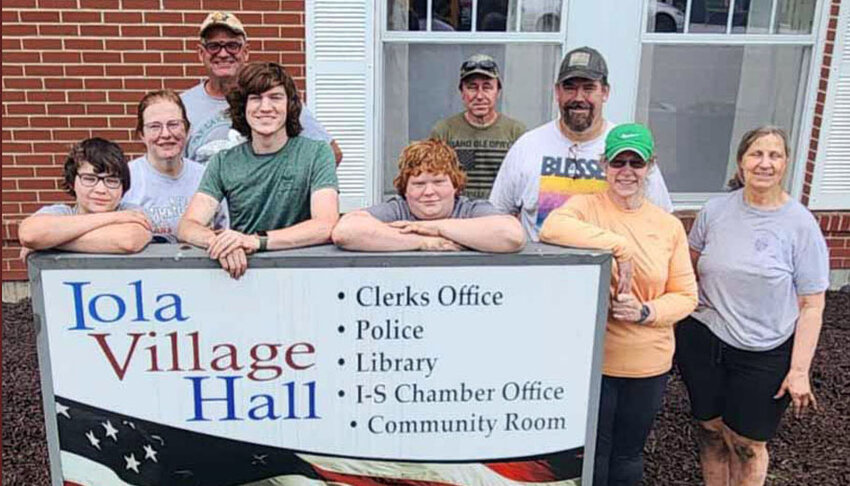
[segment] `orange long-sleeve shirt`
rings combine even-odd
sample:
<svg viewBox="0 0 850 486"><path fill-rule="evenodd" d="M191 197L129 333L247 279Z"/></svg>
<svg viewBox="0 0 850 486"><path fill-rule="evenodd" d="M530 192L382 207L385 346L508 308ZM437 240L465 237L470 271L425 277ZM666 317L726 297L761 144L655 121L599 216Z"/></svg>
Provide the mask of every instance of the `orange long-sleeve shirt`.
<svg viewBox="0 0 850 486"><path fill-rule="evenodd" d="M672 325L692 312L697 304L697 284L690 261L686 235L680 220L646 201L637 209L627 210L618 207L606 193L573 196L560 208L552 212L544 222L540 234L540 241L566 246L611 250L617 261L633 261L632 292L640 302L652 305L656 314L656 320L648 325L614 320L609 313L604 346L603 374L618 377L650 377L666 372L671 368L674 349L674 337ZM615 295L617 275L615 270L611 285L611 296Z"/></svg>

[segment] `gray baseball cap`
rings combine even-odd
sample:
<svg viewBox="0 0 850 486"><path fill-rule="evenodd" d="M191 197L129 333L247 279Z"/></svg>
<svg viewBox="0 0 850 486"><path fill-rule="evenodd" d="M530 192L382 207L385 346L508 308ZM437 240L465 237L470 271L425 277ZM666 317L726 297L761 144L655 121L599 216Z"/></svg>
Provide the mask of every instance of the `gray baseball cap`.
<svg viewBox="0 0 850 486"><path fill-rule="evenodd" d="M573 78L585 78L593 80L600 80L608 76L608 70L606 62L603 56L595 49L586 46L572 50L566 54L560 65L557 83L561 83L566 80Z"/></svg>

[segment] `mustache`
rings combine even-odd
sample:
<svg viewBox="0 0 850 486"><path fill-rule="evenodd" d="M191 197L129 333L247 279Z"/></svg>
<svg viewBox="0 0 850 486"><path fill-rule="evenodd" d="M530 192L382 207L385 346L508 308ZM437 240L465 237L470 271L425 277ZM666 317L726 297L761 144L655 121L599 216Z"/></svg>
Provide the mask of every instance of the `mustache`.
<svg viewBox="0 0 850 486"><path fill-rule="evenodd" d="M577 109L590 110L594 107L591 103L587 102L574 101L566 104L564 107L568 110L575 110Z"/></svg>

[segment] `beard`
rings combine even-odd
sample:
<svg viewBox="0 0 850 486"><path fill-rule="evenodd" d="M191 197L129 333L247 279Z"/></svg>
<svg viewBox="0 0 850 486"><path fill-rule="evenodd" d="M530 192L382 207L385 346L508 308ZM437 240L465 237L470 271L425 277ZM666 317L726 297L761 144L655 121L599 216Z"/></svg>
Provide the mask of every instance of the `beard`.
<svg viewBox="0 0 850 486"><path fill-rule="evenodd" d="M566 126L573 132L583 132L590 128L594 120L594 108L592 104L587 102L579 102L575 101L561 105L561 116ZM575 110L587 110L587 113L579 113Z"/></svg>

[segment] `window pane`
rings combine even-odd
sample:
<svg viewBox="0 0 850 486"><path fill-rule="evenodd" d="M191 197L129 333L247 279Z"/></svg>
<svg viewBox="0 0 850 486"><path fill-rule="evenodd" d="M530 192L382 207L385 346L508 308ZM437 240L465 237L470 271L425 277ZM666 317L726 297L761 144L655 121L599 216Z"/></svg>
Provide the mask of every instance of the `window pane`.
<svg viewBox="0 0 850 486"><path fill-rule="evenodd" d="M679 0L674 1L670 0L663 1L659 0L650 0L648 12L647 25L647 32L671 33L682 32L684 28L685 8L685 0Z"/></svg>
<svg viewBox="0 0 850 486"><path fill-rule="evenodd" d="M689 33L725 33L729 10L729 0L693 0L691 6L689 29Z"/></svg>
<svg viewBox="0 0 850 486"><path fill-rule="evenodd" d="M427 12L427 2L424 0L387 0L387 29L391 31L412 31L427 30L426 26Z"/></svg>
<svg viewBox="0 0 850 486"><path fill-rule="evenodd" d="M516 31L516 21L515 23L517 3L516 0L477 0L477 18L476 31L494 31L499 32Z"/></svg>
<svg viewBox="0 0 850 486"><path fill-rule="evenodd" d="M655 136L659 164L671 192L721 192L734 172L737 143L747 130L766 124L778 125L788 130L792 143L796 140L797 114L801 113L802 93L809 64L810 46L701 46L645 45L642 54L637 118L650 126Z"/></svg>
<svg viewBox="0 0 850 486"><path fill-rule="evenodd" d="M771 11L774 0L736 0L735 11L732 30L733 33L760 34L768 34L769 30Z"/></svg>
<svg viewBox="0 0 850 486"><path fill-rule="evenodd" d="M401 151L410 141L428 138L432 128L439 120L464 111L458 88L460 65L468 57L476 53L491 55L498 64L502 74L502 91L497 111L522 122L529 128L535 127L553 118L552 88L560 57L560 44L459 45L386 43L384 47L383 112L383 186L385 194L394 194L392 182L397 173L397 158Z"/></svg>
<svg viewBox="0 0 850 486"><path fill-rule="evenodd" d="M560 30L561 22L561 12L563 0L433 0L431 30L440 32L453 31L468 31L472 29L473 2L477 1L476 30L491 32L516 32L518 25L523 32L556 32ZM387 29L393 31L427 31L427 0L387 0ZM517 23L518 7L522 2L522 22Z"/></svg>
<svg viewBox="0 0 850 486"><path fill-rule="evenodd" d="M816 0L777 0L776 27L775 32L782 34L810 34L812 30L812 25L815 14Z"/></svg>
<svg viewBox="0 0 850 486"><path fill-rule="evenodd" d="M470 31L472 23L472 0L432 0L432 20L431 31Z"/></svg>
<svg viewBox="0 0 850 486"><path fill-rule="evenodd" d="M556 32L560 30L562 0L522 0L522 12L521 31L526 32Z"/></svg>

